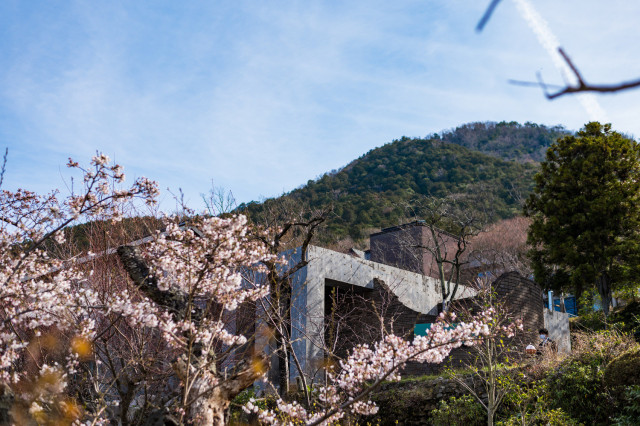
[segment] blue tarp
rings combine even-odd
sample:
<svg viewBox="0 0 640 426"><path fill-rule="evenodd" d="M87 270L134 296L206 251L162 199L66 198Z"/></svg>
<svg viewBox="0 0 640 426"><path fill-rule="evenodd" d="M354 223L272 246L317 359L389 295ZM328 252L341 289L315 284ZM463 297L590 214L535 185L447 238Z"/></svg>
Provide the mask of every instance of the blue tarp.
<svg viewBox="0 0 640 426"><path fill-rule="evenodd" d="M414 327L414 336L425 336L429 333L428 332L433 324L434 323L425 323L421 324L416 324ZM446 327L447 330L450 330L456 327L458 325L455 323L450 326Z"/></svg>

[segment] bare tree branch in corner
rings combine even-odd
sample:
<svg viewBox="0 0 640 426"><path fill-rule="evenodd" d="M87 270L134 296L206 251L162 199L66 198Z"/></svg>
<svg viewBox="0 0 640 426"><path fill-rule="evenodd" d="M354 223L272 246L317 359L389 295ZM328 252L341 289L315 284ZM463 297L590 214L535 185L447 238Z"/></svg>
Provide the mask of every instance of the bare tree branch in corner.
<svg viewBox="0 0 640 426"><path fill-rule="evenodd" d="M558 52L563 58L575 76L578 82L576 85L557 86L547 85L538 73L538 82L526 82L514 80L508 80L512 84L526 86L536 86L542 88L547 99L552 100L567 94L573 94L583 92L588 92L611 93L640 87L640 79L624 82L611 84L595 85L586 83L580 72L570 58L562 48L558 48ZM555 86L558 90L552 93L548 89Z"/></svg>
<svg viewBox="0 0 640 426"><path fill-rule="evenodd" d="M539 72L537 75L538 82L532 82L513 80L509 80L510 84L525 86L533 86L542 88L544 94L547 99L552 100L565 95L586 92L609 93L613 93L640 87L640 79L608 84L590 84L585 81L580 71L561 46L558 51L576 78L577 84L572 85L567 83L565 86L548 85L543 81ZM481 32L488 22L500 1L501 0L492 0L476 27L476 32ZM553 87L557 89L554 93L548 90Z"/></svg>

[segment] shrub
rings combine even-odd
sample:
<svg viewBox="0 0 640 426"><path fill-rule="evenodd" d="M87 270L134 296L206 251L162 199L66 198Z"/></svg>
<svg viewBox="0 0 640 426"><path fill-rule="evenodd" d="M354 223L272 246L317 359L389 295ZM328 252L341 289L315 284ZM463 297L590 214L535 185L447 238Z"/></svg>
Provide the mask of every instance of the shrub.
<svg viewBox="0 0 640 426"><path fill-rule="evenodd" d="M592 332L604 330L608 327L607 326L606 319L602 311L597 311L593 312L585 312L581 313L579 317L571 318L570 321L570 326L571 332Z"/></svg>
<svg viewBox="0 0 640 426"><path fill-rule="evenodd" d="M625 398L626 402L622 410L622 414L614 419L614 425L619 426L637 426L640 422L640 386L631 386L626 388L626 396Z"/></svg>
<svg viewBox="0 0 640 426"><path fill-rule="evenodd" d="M604 375L605 383L609 388L617 394L620 394L623 388L634 385L640 385L640 346L636 346L615 358L606 367Z"/></svg>
<svg viewBox="0 0 640 426"><path fill-rule="evenodd" d="M622 331L629 334L635 335L637 341L640 334L640 302L634 301L619 309L615 310L609 318L610 323L615 324Z"/></svg>
<svg viewBox="0 0 640 426"><path fill-rule="evenodd" d="M527 414L524 423L520 415L515 415L502 422L497 423L498 426L520 426L524 424L529 425L561 426L580 426L581 424L566 413L561 409L552 409L550 410Z"/></svg>
<svg viewBox="0 0 640 426"><path fill-rule="evenodd" d="M581 333L576 333L574 340L574 352L568 357L555 369L550 371L547 377L547 395L549 407L562 410L571 417L588 424L608 423L612 410L618 403L603 385L605 376L605 368L610 362L637 345L630 337L613 330L609 330L589 334Z"/></svg>
<svg viewBox="0 0 640 426"><path fill-rule="evenodd" d="M557 370L551 373L548 379L548 399L550 407L561 409L572 417L588 424L595 422L603 422L607 420L610 410L610 397L604 390L602 386L602 379L604 372L602 365L595 363L584 364L574 359L569 362L565 363Z"/></svg>
<svg viewBox="0 0 640 426"><path fill-rule="evenodd" d="M434 425L467 426L482 426L486 424L486 412L480 404L471 395L465 395L458 398L454 397L450 397L448 401L441 401L439 407L435 409L431 412L431 420Z"/></svg>
<svg viewBox="0 0 640 426"><path fill-rule="evenodd" d="M630 349L637 346L632 337L621 333L616 330L606 330L593 333L574 333L572 341L572 352L571 356L567 358L566 362L576 361L585 364L597 363L598 364L607 364L615 358Z"/></svg>
<svg viewBox="0 0 640 426"><path fill-rule="evenodd" d="M570 319L570 327L572 332L595 332L610 329L614 329L626 334L640 336L640 302L634 301L622 307L616 308L607 319L602 311L597 311L583 312L579 317Z"/></svg>

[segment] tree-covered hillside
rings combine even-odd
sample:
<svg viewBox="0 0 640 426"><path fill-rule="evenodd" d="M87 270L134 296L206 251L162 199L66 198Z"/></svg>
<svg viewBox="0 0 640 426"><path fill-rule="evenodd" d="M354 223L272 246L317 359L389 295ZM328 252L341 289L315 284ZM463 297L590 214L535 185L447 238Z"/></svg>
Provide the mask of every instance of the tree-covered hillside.
<svg viewBox="0 0 640 426"><path fill-rule="evenodd" d="M490 213L492 220L511 217L521 212L521 201L531 190L537 165L538 151L543 149L564 131L558 127L551 128L530 124L520 125L516 123L473 123L428 139L412 139L405 137L370 151L341 170L324 176L279 198L241 205L240 210L255 218L285 197L309 208L320 208L332 204L334 209L323 238L323 243L349 236L357 240L364 237L368 229L395 225L404 218L405 212L402 206L419 196L443 197L449 195L463 195L474 198L473 208ZM468 149L464 146L479 148L492 155ZM507 161L497 157L513 158L521 161Z"/></svg>
<svg viewBox="0 0 640 426"><path fill-rule="evenodd" d="M511 122L476 122L463 125L451 130L432 135L431 137L460 145L472 150L478 151L504 159L525 162L533 161L538 162L544 160L546 149L560 137L570 134L563 126L554 126L550 127L529 122L522 124Z"/></svg>

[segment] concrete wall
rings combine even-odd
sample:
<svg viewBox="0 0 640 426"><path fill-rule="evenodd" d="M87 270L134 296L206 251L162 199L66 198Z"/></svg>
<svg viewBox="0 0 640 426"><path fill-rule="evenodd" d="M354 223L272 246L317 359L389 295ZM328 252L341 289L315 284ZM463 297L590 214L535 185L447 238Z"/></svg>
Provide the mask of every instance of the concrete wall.
<svg viewBox="0 0 640 426"><path fill-rule="evenodd" d="M394 333L411 338L415 322L432 322L438 312L438 306L442 301L439 282L434 278L388 265L310 245L306 254L301 253L299 249L285 253L290 265L297 263L304 254L310 263L293 276L292 334L295 354L307 375L320 379L325 360L326 314L325 298L330 297L325 289L334 286L367 289L366 307L360 309L361 316L354 316L350 326L358 332L358 327L363 330L377 321L377 316L371 310L370 303L378 303L384 292L393 296L386 301L392 312ZM494 284L499 298L507 303L511 315L522 318L526 333L522 337L522 344L537 343L538 329L544 326L549 329L551 338L557 342L560 351L570 351L568 314L548 312L542 305L542 292L538 284L513 272L502 275ZM477 293L469 287L460 286L456 299L472 300ZM410 374L425 374L430 367L421 364L414 369L410 365L407 369ZM459 350L451 358L464 359L468 351ZM365 337L364 333L359 338L374 342L378 339L371 336ZM290 380L295 381L296 369L292 368Z"/></svg>
<svg viewBox="0 0 640 426"><path fill-rule="evenodd" d="M298 338L300 343L296 343L296 354L309 375L321 369L324 357L325 286L328 280L374 290L375 286L374 280L381 280L401 303L419 314L432 315L437 314L438 304L442 302L438 281L433 278L394 267L314 246L310 246L307 253L309 264L298 273L294 282L294 316L293 338ZM472 297L476 293L470 288L461 285L455 298ZM292 252L292 255L299 256L298 252Z"/></svg>
<svg viewBox="0 0 640 426"><path fill-rule="evenodd" d="M569 353L571 350L571 346L569 326L569 315L570 314L556 311L550 311L545 308L544 311L544 326L549 332L549 337L556 342L559 353Z"/></svg>

